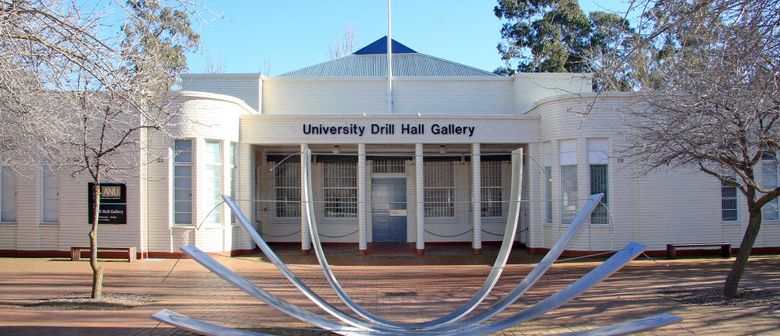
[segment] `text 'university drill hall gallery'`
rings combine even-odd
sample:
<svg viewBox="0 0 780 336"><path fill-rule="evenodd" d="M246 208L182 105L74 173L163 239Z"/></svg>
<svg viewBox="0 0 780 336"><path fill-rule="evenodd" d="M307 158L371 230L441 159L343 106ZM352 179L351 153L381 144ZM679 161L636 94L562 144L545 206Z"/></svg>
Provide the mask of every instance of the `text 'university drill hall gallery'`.
<svg viewBox="0 0 780 336"><path fill-rule="evenodd" d="M100 246L135 247L140 257L179 257L179 247L188 242L207 252L246 253L255 248L248 234L235 222L220 195L232 195L267 242L297 244L305 254L311 247L302 202L302 171L311 164L316 220L322 242L353 244L357 255L383 243L407 243L422 254L430 244L469 244L477 254L485 243L501 241L507 220L513 171L523 171L517 241L535 253L551 248L590 194L602 193L606 195L576 239L566 247L571 254L615 250L630 241L644 242L651 251L663 251L669 243L730 243L737 246L748 223L744 200L735 188L694 170L658 170L642 176L630 161L621 159L623 113L635 98L626 93L592 93L591 74L561 73L519 73L509 78L425 54L392 41L392 82L387 79L387 40L383 38L349 55L276 76L253 74L183 74L177 101L186 121L177 126L176 139L163 139L150 133L140 138L146 148L165 153L108 184L100 234ZM88 246L89 194L87 179L73 179L67 171L20 174L5 166L0 171L0 255L67 255L73 246ZM769 251L780 248L780 219L776 200L764 207L764 222L755 249ZM758 181L778 182L777 160L764 160ZM302 162L299 155L306 147L312 151L312 162ZM522 149L522 159L513 164L511 152Z"/></svg>

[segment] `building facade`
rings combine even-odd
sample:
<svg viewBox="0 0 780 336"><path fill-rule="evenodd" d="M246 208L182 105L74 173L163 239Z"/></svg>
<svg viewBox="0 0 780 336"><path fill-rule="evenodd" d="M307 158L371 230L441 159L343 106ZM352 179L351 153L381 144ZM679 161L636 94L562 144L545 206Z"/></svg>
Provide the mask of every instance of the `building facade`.
<svg viewBox="0 0 780 336"><path fill-rule="evenodd" d="M578 208L590 194L602 192L607 195L568 249L571 253L613 250L632 240L647 243L650 250L662 251L667 243L739 242L747 224L747 211L737 190L697 171L660 170L644 175L617 154L622 145L623 113L632 102L632 95L619 93L593 94L590 74L521 73L508 78L420 53L394 41L391 83L386 76L386 39L381 39L350 55L273 77L256 74L185 74L177 95L184 121L178 126L174 140L150 134L143 134L145 163L119 182L126 188L125 222L100 226L100 245L122 247L135 246L142 256L177 256L180 245L191 243L208 252L245 252L254 248L248 236L235 222L219 195L232 195L268 242L299 244L304 252L311 248L301 205L301 149L311 148L315 210L322 242L355 244L357 253L366 251L369 245L389 242L414 244L419 254L430 244L469 243L477 253L485 242L500 241L507 221L512 171L510 152L522 148L522 194L517 240L534 252L549 249L566 228ZM87 181L44 170L22 176L0 167L0 255L64 255L73 246L86 246L89 228ZM755 246L760 250L780 247L780 220L776 201L764 209L765 222ZM777 184L778 166L775 159L762 162L762 181Z"/></svg>

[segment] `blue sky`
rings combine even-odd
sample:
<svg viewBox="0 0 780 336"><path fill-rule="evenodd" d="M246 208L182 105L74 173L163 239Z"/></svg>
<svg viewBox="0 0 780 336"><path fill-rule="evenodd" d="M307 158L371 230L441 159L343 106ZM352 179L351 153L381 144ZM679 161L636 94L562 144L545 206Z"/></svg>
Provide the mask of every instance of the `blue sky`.
<svg viewBox="0 0 780 336"><path fill-rule="evenodd" d="M221 65L227 73L259 72L269 70L270 75L276 75L328 60L328 51L331 44L342 36L345 24L354 27L359 46L366 45L387 34L387 0L301 0L297 1L247 0L202 0L202 4L208 9L194 26L202 36L202 51L188 54L189 72L204 72L209 63ZM500 21L492 14L496 0L393 0L393 38L417 51L490 71L503 65L495 47L500 41ZM607 9L615 10L624 6L623 0L587 0L580 3L586 12Z"/></svg>

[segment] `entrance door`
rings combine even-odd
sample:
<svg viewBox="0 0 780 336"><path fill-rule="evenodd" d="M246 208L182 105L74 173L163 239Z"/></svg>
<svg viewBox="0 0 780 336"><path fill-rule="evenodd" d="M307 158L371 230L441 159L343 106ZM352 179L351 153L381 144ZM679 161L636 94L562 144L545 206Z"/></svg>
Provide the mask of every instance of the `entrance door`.
<svg viewBox="0 0 780 336"><path fill-rule="evenodd" d="M388 242L406 242L407 222L406 199L406 177L394 177L382 178L374 177L372 181L371 197L372 201L372 234L373 242L377 243Z"/></svg>

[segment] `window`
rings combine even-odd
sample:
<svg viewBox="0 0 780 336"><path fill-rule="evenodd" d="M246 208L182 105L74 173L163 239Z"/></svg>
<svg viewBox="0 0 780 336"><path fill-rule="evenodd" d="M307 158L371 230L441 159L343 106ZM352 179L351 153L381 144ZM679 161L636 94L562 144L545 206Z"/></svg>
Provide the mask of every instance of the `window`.
<svg viewBox="0 0 780 336"><path fill-rule="evenodd" d="M553 215L552 192L552 172L551 167L544 167L545 189L545 213L546 223L552 223L553 219Z"/></svg>
<svg viewBox="0 0 780 336"><path fill-rule="evenodd" d="M722 221L737 221L738 217L737 204L737 188L735 183L733 180L729 182L723 181L722 180L721 185Z"/></svg>
<svg viewBox="0 0 780 336"><path fill-rule="evenodd" d="M58 180L53 170L48 166L43 166L41 174L41 222L49 224L58 222Z"/></svg>
<svg viewBox="0 0 780 336"><path fill-rule="evenodd" d="M222 201L221 195L223 190L222 183L223 180L222 175L223 170L222 145L220 141L206 141L205 152L205 183L204 192L207 198L206 208L210 212L205 219L205 223L216 224L222 223L222 206L220 205Z"/></svg>
<svg viewBox="0 0 780 336"><path fill-rule="evenodd" d="M230 166L230 196L235 199L237 194L238 186L238 167L237 156L238 158L237 147L238 147L236 143L230 143L230 161L229 159ZM236 223L236 219L235 215L231 213L231 223Z"/></svg>
<svg viewBox="0 0 780 336"><path fill-rule="evenodd" d="M16 179L13 173L9 167L4 167L0 166L0 223L11 223L16 222Z"/></svg>
<svg viewBox="0 0 780 336"><path fill-rule="evenodd" d="M588 141L590 172L590 194L604 193L604 195L601 201L594 210L591 215L591 224L609 224L608 211L607 207L608 203L608 141L605 139L592 139Z"/></svg>
<svg viewBox="0 0 780 336"><path fill-rule="evenodd" d="M774 152L765 152L762 157L762 167L763 187L767 189L777 188L778 184L778 166L776 156ZM765 204L762 208L762 216L763 220L775 221L780 219L778 212L778 200L777 198Z"/></svg>
<svg viewBox="0 0 780 336"><path fill-rule="evenodd" d="M174 199L174 224L181 225L192 225L192 140L175 140L174 147L174 161L173 165L174 173L173 189Z"/></svg>
<svg viewBox="0 0 780 336"><path fill-rule="evenodd" d="M323 165L324 177L323 181L324 207L324 213L325 217L341 218L342 217L357 217L357 167L356 162L325 162Z"/></svg>
<svg viewBox="0 0 780 336"><path fill-rule="evenodd" d="M425 217L454 217L454 170L453 163L449 161L438 161L434 162L424 162L424 209Z"/></svg>
<svg viewBox="0 0 780 336"><path fill-rule="evenodd" d="M297 162L292 162L288 160L280 163L268 162L274 169L274 190L276 203L275 208L275 214L277 218L300 217L300 204L301 200L300 179L300 164Z"/></svg>
<svg viewBox="0 0 780 336"><path fill-rule="evenodd" d="M237 159L238 155L237 150L237 143L230 143L230 158L229 162L230 166L230 196L234 198L236 197L238 188L238 164Z"/></svg>
<svg viewBox="0 0 780 336"><path fill-rule="evenodd" d="M552 151L550 142L543 143L543 147L544 178L545 206L545 223L553 223L553 203L552 178L551 157Z"/></svg>
<svg viewBox="0 0 780 336"><path fill-rule="evenodd" d="M577 180L577 140L560 141L561 186L561 196L562 224L570 224L576 214L578 201L577 200L578 195Z"/></svg>
<svg viewBox="0 0 780 336"><path fill-rule="evenodd" d="M502 216L503 205L502 198L501 175L501 161L481 161L481 216L484 217L498 217Z"/></svg>

